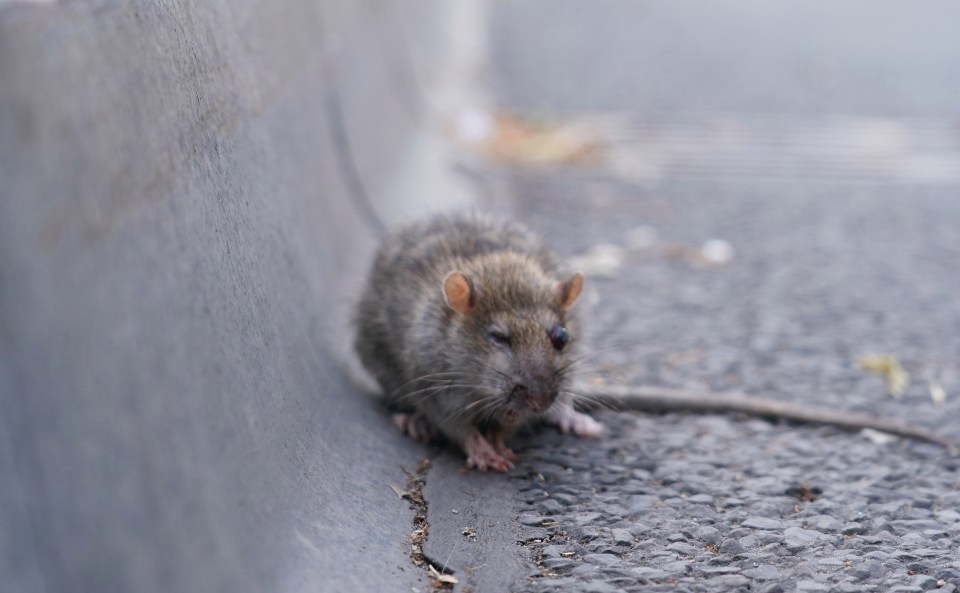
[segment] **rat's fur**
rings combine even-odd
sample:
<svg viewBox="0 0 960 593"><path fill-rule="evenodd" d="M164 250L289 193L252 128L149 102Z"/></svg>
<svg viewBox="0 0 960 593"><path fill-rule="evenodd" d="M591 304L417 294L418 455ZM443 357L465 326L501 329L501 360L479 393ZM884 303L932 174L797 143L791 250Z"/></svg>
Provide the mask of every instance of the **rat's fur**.
<svg viewBox="0 0 960 593"><path fill-rule="evenodd" d="M538 416L569 432L593 437L603 428L590 417L573 410L569 391L569 369L577 345L578 325L572 306L580 291L582 275L561 275L557 261L531 231L517 224L480 217L443 217L415 224L386 239L378 253L355 315L355 350L382 387L400 430L421 441L441 434L465 450L469 467L507 471L515 457L504 443L522 423ZM565 328L569 339L559 350L552 342L551 331L558 326Z"/></svg>

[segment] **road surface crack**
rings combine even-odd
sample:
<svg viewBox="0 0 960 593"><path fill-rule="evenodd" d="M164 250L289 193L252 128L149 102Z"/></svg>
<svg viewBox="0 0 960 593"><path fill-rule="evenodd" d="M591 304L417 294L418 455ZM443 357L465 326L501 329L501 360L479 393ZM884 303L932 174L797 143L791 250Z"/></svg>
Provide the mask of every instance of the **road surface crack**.
<svg viewBox="0 0 960 593"><path fill-rule="evenodd" d="M413 521L413 530L409 538L410 550L410 557L415 566L425 571L432 584L432 591L440 591L451 590L458 581L445 566L436 562L428 557L423 550L423 546L429 535L429 524L427 518L428 504L423 495L423 488L431 463L429 459L424 459L416 467L414 473L408 473L408 479L403 497L410 502L410 507L415 513Z"/></svg>

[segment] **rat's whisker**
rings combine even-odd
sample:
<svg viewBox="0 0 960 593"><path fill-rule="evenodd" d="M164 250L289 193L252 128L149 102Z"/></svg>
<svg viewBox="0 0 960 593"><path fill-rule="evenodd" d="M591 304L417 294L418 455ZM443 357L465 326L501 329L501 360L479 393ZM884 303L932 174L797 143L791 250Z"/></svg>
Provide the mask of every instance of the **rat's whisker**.
<svg viewBox="0 0 960 593"><path fill-rule="evenodd" d="M602 399L595 395L581 393L569 390L560 391L561 394L566 394L572 396L576 403L585 402L588 407L609 409L613 410L617 410L621 409L616 403L607 399Z"/></svg>
<svg viewBox="0 0 960 593"><path fill-rule="evenodd" d="M412 403L411 400L421 401L426 398L438 392L449 389L477 389L483 386L470 383L445 383L443 384L430 386L395 396L392 401L396 403Z"/></svg>
<svg viewBox="0 0 960 593"><path fill-rule="evenodd" d="M419 381L435 380L443 380L443 378L449 378L465 376L465 373L458 371L446 371L442 372L429 373L415 377L414 377L397 387L395 391L399 391L410 385Z"/></svg>
<svg viewBox="0 0 960 593"><path fill-rule="evenodd" d="M445 421L449 421L462 418L472 413L482 415L484 409L495 404L499 396L494 394L480 398L458 410L453 411L444 418Z"/></svg>

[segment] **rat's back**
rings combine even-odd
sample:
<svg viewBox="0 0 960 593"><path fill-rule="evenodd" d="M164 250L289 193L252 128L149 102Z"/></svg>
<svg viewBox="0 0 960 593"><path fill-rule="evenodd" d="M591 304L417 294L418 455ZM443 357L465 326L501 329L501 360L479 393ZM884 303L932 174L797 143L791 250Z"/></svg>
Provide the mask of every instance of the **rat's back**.
<svg viewBox="0 0 960 593"><path fill-rule="evenodd" d="M557 268L554 259L532 231L517 223L477 215L461 216L444 215L432 218L407 227L385 241L379 252L373 274L382 273L386 279L394 273L409 274L427 281L435 281L438 267L441 280L443 275L464 261L495 252L508 251L533 258L545 271L550 272Z"/></svg>

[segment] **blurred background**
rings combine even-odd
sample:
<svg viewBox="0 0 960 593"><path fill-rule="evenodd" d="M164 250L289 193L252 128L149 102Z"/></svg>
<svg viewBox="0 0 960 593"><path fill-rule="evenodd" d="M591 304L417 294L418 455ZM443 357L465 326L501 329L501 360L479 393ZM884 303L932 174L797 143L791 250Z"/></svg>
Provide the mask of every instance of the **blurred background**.
<svg viewBox="0 0 960 593"><path fill-rule="evenodd" d="M606 0L442 1L78 1L0 0L0 591L407 591L432 584L409 560L410 510L387 485L402 484L425 451L401 438L352 380L350 308L382 230L439 210L490 211L522 219L588 273L591 345L612 347L596 365L599 377L690 388L737 389L837 406L833 392L851 393L843 404L948 428L960 386L957 254L960 250L960 7L953 2ZM484 575L523 572L491 563Z"/></svg>

